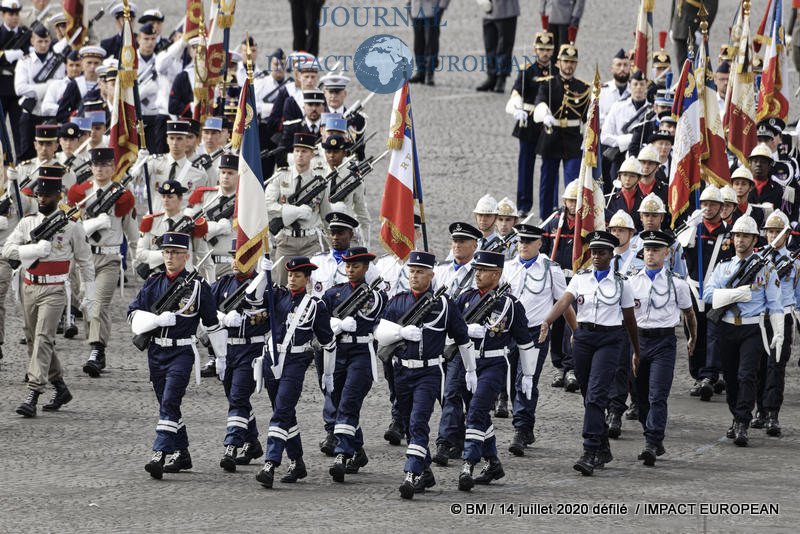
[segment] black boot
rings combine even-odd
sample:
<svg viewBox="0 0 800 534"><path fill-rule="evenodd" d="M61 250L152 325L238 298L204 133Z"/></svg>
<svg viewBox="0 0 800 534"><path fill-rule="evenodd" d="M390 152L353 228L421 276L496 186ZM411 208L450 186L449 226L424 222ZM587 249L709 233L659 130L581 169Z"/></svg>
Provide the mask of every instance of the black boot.
<svg viewBox="0 0 800 534"><path fill-rule="evenodd" d="M621 433L621 419L620 415L612 412L609 412L606 418L606 423L608 426L608 437L612 439L616 439L620 437Z"/></svg>
<svg viewBox="0 0 800 534"><path fill-rule="evenodd" d="M505 92L505 88L506 78L502 76L501 76L497 78L493 88L493 92L497 93L501 93L501 94Z"/></svg>
<svg viewBox="0 0 800 534"><path fill-rule="evenodd" d="M494 75L489 75L483 83L476 87L476 91L481 92L487 92L493 90L497 80Z"/></svg>
<svg viewBox="0 0 800 534"><path fill-rule="evenodd" d="M152 478L158 479L162 479L164 470L165 454L161 451L154 451L151 459L145 466L145 470L149 473Z"/></svg>
<svg viewBox="0 0 800 534"><path fill-rule="evenodd" d="M412 499L416 491L415 488L415 484L416 478L413 472L406 471L404 480L399 488L400 494L403 499Z"/></svg>
<svg viewBox="0 0 800 534"><path fill-rule="evenodd" d="M573 468L584 476L591 476L594 470L594 466L596 462L596 456L595 452L585 450L583 454L579 460L573 465Z"/></svg>
<svg viewBox="0 0 800 534"><path fill-rule="evenodd" d="M699 394L701 401L710 401L713 396L714 391L713 386L711 379L707 378L703 378L700 385Z"/></svg>
<svg viewBox="0 0 800 534"><path fill-rule="evenodd" d="M556 369L554 372L552 381L551 382L551 387L555 387L559 388L564 387L564 382L565 372L561 369Z"/></svg>
<svg viewBox="0 0 800 534"><path fill-rule="evenodd" d="M525 438L525 432L521 430L516 430L509 446L509 451L516 456L524 456L524 451L526 447Z"/></svg>
<svg viewBox="0 0 800 534"><path fill-rule="evenodd" d="M320 451L326 455L333 458L337 440L332 430L327 433L325 438L319 443Z"/></svg>
<svg viewBox="0 0 800 534"><path fill-rule="evenodd" d="M634 421L639 419L639 407L637 403L632 403L630 408L625 414L625 418L628 420L634 420Z"/></svg>
<svg viewBox="0 0 800 534"><path fill-rule="evenodd" d="M63 380L64 379L59 379L51 383L56 387L49 404L42 406L42 410L49 411L55 411L72 400L73 397Z"/></svg>
<svg viewBox="0 0 800 534"><path fill-rule="evenodd" d="M275 465L272 461L267 461L262 469L257 473L255 477L258 482L262 484L266 488L272 488L273 484L275 469Z"/></svg>
<svg viewBox="0 0 800 534"><path fill-rule="evenodd" d="M188 470L192 468L192 461L188 449L180 449L171 455L171 456L164 465L164 472L171 473L176 473L182 470Z"/></svg>
<svg viewBox="0 0 800 534"><path fill-rule="evenodd" d="M403 426L400 421L393 419L384 434L384 439L392 445L396 446L400 445L403 438L404 431Z"/></svg>
<svg viewBox="0 0 800 534"><path fill-rule="evenodd" d="M495 408L495 417L500 418L509 418L509 413L507 405L508 401L508 396L504 390L500 394L497 401Z"/></svg>
<svg viewBox="0 0 800 534"><path fill-rule="evenodd" d="M645 466L653 466L655 463L657 455L656 446L647 443L641 453L639 454L638 459L643 461Z"/></svg>
<svg viewBox="0 0 800 534"><path fill-rule="evenodd" d="M666 450L663 445L663 442L660 442L656 444L655 445L656 456L661 456L665 454Z"/></svg>
<svg viewBox="0 0 800 534"><path fill-rule="evenodd" d="M449 447L447 452L449 459L454 460L460 459L462 457L463 449L463 441L460 445L456 445Z"/></svg>
<svg viewBox="0 0 800 534"><path fill-rule="evenodd" d="M292 460L286 474L279 480L283 483L294 483L298 480L305 478L307 475L307 471L302 456L296 460Z"/></svg>
<svg viewBox="0 0 800 534"><path fill-rule="evenodd" d="M577 392L580 386L573 370L568 370L565 375L565 381L564 385L565 391L570 392Z"/></svg>
<svg viewBox="0 0 800 534"><path fill-rule="evenodd" d="M424 70L419 70L409 79L409 83L424 83L425 81L426 74Z"/></svg>
<svg viewBox="0 0 800 534"><path fill-rule="evenodd" d="M363 448L359 448L361 449L356 450L354 456L347 461L346 466L346 473L351 474L355 474L359 472L359 469L367 465L369 460Z"/></svg>
<svg viewBox="0 0 800 534"><path fill-rule="evenodd" d="M613 456L611 452L610 447L608 443L604 443L599 450L595 453L595 461L594 468L602 468L613 460Z"/></svg>
<svg viewBox="0 0 800 534"><path fill-rule="evenodd" d="M729 439L734 439L735 435L735 429L736 423L735 418L732 423L728 428L726 432L726 437Z"/></svg>
<svg viewBox="0 0 800 534"><path fill-rule="evenodd" d="M469 491L475 486L475 482L472 476L474 464L470 463L471 462L465 460L462 466L461 471L459 475L458 485L458 489L462 491Z"/></svg>
<svg viewBox="0 0 800 534"><path fill-rule="evenodd" d="M201 377L207 378L216 376L216 371L215 358L210 358L208 362L201 369Z"/></svg>
<svg viewBox="0 0 800 534"><path fill-rule="evenodd" d="M78 328L74 321L74 319L77 317L73 315L73 321L65 328L64 333L64 337L67 339L72 339L78 335Z"/></svg>
<svg viewBox="0 0 800 534"><path fill-rule="evenodd" d="M259 458L265 454L258 440L245 443L241 450L239 455L235 459L237 465L248 465L251 460Z"/></svg>
<svg viewBox="0 0 800 534"><path fill-rule="evenodd" d="M483 467L479 475L474 480L475 484L482 485L488 485L494 480L498 480L505 475L502 465L498 457L494 456L495 457L488 458Z"/></svg>
<svg viewBox="0 0 800 534"><path fill-rule="evenodd" d="M237 451L237 447L233 445L228 445L225 450L224 454L220 462L220 467L229 472L235 472L237 463L236 461Z"/></svg>
<svg viewBox="0 0 800 534"><path fill-rule="evenodd" d="M348 460L347 456L343 453L339 453L336 457L333 463L329 469L329 473L334 481L340 483L344 482L346 470L346 464Z"/></svg>
<svg viewBox="0 0 800 534"><path fill-rule="evenodd" d="M415 477L414 485L415 489L415 493L424 493L426 489L430 488L436 485L435 477L430 467L426 467L421 475Z"/></svg>
<svg viewBox="0 0 800 534"><path fill-rule="evenodd" d="M105 360L104 345L97 343L91 343L92 349L89 358L83 367L83 372L89 375L90 377L95 378L99 377L101 369L105 366Z"/></svg>
<svg viewBox="0 0 800 534"><path fill-rule="evenodd" d="M449 461L449 447L444 444L438 444L437 447L436 453L431 460L438 465L446 467Z"/></svg>
<svg viewBox="0 0 800 534"><path fill-rule="evenodd" d="M713 389L715 394L720 394L725 392L726 388L726 383L723 377L720 376L714 385Z"/></svg>
<svg viewBox="0 0 800 534"><path fill-rule="evenodd" d="M756 429L763 429L765 425L765 418L764 413L758 410L755 416L751 422L750 427Z"/></svg>
<svg viewBox="0 0 800 534"><path fill-rule="evenodd" d="M702 384L702 380L695 380L694 384L692 386L689 391L690 396L697 397L701 396L700 395L700 389Z"/></svg>
<svg viewBox="0 0 800 534"><path fill-rule="evenodd" d="M25 417L31 418L36 416L36 406L40 393L33 390L29 390L28 394L24 402L16 408L16 413Z"/></svg>
<svg viewBox="0 0 800 534"><path fill-rule="evenodd" d="M434 72L433 70L429 70L426 74L425 84L429 86L435 86L434 76Z"/></svg>
<svg viewBox="0 0 800 534"><path fill-rule="evenodd" d="M781 428L778 419L778 412L774 411L771 411L767 413L766 430L767 435L774 437L779 437L781 434Z"/></svg>
<svg viewBox="0 0 800 534"><path fill-rule="evenodd" d="M734 426L734 444L740 447L746 447L748 444L748 423L744 422L736 422Z"/></svg>

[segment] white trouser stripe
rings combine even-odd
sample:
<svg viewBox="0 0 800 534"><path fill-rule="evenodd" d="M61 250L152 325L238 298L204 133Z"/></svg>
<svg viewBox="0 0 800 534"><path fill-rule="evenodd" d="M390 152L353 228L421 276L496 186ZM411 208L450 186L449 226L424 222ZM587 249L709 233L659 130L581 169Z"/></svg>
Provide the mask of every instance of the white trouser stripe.
<svg viewBox="0 0 800 534"><path fill-rule="evenodd" d="M356 432L356 428L350 425L342 424L336 424L334 428L334 434L343 434L347 435L354 436Z"/></svg>
<svg viewBox="0 0 800 534"><path fill-rule="evenodd" d="M426 452L421 452L415 449L411 449L411 445L408 446L406 453L408 455L412 455L424 458L426 457Z"/></svg>
<svg viewBox="0 0 800 534"><path fill-rule="evenodd" d="M229 416L227 420L228 420L229 425L231 422L237 422L244 423L245 425L249 422L248 418L236 416Z"/></svg>
<svg viewBox="0 0 800 534"><path fill-rule="evenodd" d="M424 457L427 453L427 449L424 447L420 445L414 444L409 444L408 447L409 450L414 450L422 453Z"/></svg>
<svg viewBox="0 0 800 534"><path fill-rule="evenodd" d="M268 436L272 436L282 440L287 440L287 431L279 427L275 426L270 426L268 430Z"/></svg>
<svg viewBox="0 0 800 534"><path fill-rule="evenodd" d="M229 421L227 424L227 428L234 427L246 429L249 427L246 423L237 422L233 422Z"/></svg>
<svg viewBox="0 0 800 534"><path fill-rule="evenodd" d="M177 429L173 427L164 425L157 425L156 430L157 431L163 431L173 433L177 433Z"/></svg>

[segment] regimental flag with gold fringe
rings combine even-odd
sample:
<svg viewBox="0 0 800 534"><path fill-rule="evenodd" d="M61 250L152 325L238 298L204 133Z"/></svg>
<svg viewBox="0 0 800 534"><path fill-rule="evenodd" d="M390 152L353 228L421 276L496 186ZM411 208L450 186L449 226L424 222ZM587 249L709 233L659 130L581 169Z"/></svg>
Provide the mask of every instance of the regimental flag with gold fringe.
<svg viewBox="0 0 800 534"><path fill-rule="evenodd" d="M269 251L267 238L269 221L264 196L264 186L260 154L260 144L255 99L252 86L252 82L249 78L242 86L232 138L232 148L239 151L238 182L234 212L237 246L234 260L237 267L241 272L246 272L255 265L260 255Z"/></svg>
<svg viewBox="0 0 800 534"><path fill-rule="evenodd" d="M87 35L87 0L62 0L63 13L66 19L66 35L67 41L72 40L71 48L78 50L88 40ZM72 41L73 36L80 31L80 35Z"/></svg>
<svg viewBox="0 0 800 534"><path fill-rule="evenodd" d="M392 254L402 261L406 260L415 246L414 217L414 209L415 151L408 81L395 93L390 126L390 136L386 146L391 149L391 157L380 212L381 225L379 239L382 245Z"/></svg>
<svg viewBox="0 0 800 534"><path fill-rule="evenodd" d="M227 58L226 40L229 40L229 35L233 20L236 0L221 0L213 2L206 53L208 73L208 86L212 87L221 83L223 70L225 69Z"/></svg>
<svg viewBox="0 0 800 534"><path fill-rule="evenodd" d="M124 0L122 27L122 43L118 73L115 85L110 131L109 146L115 150L115 169L113 180L118 182L128 169L138 159L139 143L139 137L137 129L137 119L135 109L134 85L137 79L138 69L138 56L134 39L128 1Z"/></svg>
<svg viewBox="0 0 800 534"><path fill-rule="evenodd" d="M723 124L726 131L727 148L738 158L740 164L749 168L748 156L757 144L756 123L756 115L755 76L752 70L752 64L753 52L750 40L750 17L749 2L744 4L739 26L739 39L735 43L737 54L731 70L731 77L727 87L724 120Z"/></svg>
<svg viewBox="0 0 800 534"><path fill-rule="evenodd" d="M599 115L599 104L600 82L599 72L596 66L593 88L594 98L589 109L587 119L587 125L584 137L583 156L580 169L573 244L572 263L573 270L576 271L584 267L590 259L590 254L586 237L592 231L605 229L604 199L602 187L594 178L592 170L598 166L598 144L600 132Z"/></svg>
<svg viewBox="0 0 800 534"><path fill-rule="evenodd" d="M644 73L645 78L649 79L652 75L652 63L654 42L653 13L655 5L655 0L641 0L635 35L635 42L633 59L633 63L636 68Z"/></svg>
<svg viewBox="0 0 800 534"><path fill-rule="evenodd" d="M194 68L193 109L192 114L192 118L203 123L208 112L211 90L212 89L209 85L209 78L206 34L205 27L201 25L198 31L199 43L195 50L196 51L193 62Z"/></svg>
<svg viewBox="0 0 800 534"><path fill-rule="evenodd" d="M758 101L756 119L760 121L766 118L780 118L783 122L787 121L789 109L789 98L787 88L788 84L785 77L786 71L786 52L785 30L782 13L782 0L775 0L772 6L771 27L767 42L767 48L765 54L760 88L758 96Z"/></svg>
<svg viewBox="0 0 800 534"><path fill-rule="evenodd" d="M708 35L705 31L695 76L699 83L698 90L701 94L700 119L702 136L701 171L705 181L718 187L722 187L730 184L730 171L727 158L725 134L719 111L716 86L713 80L713 73L708 52Z"/></svg>
<svg viewBox="0 0 800 534"><path fill-rule="evenodd" d="M202 28L205 32L204 23L204 10L202 0L187 0L184 23L183 26L183 39L188 42L191 39L199 35Z"/></svg>

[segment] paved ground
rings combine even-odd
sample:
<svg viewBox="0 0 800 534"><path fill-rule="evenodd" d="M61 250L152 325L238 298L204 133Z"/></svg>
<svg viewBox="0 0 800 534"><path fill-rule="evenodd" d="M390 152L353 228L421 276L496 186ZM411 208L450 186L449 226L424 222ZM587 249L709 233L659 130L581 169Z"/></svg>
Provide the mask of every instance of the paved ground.
<svg viewBox="0 0 800 534"><path fill-rule="evenodd" d="M149 456L158 409L147 377L145 356L133 348L122 315L132 294L124 301L115 301L116 335L109 348L109 369L100 380L90 380L79 371L88 351L83 339L58 341L75 400L61 412L25 421L12 412L24 396L25 347L14 343L21 333L19 313L9 313L5 359L0 367L0 434L2 474L0 532L155 532L240 531L274 527L292 531L387 531L391 530L448 531L463 527L558 531L652 531L656 532L795 531L798 519L797 458L800 453L800 379L795 357L789 366L782 438L773 440L754 430L750 448L740 450L722 437L731 418L722 397L706 404L689 397L685 350L680 352L670 409L666 456L651 470L634 459L643 443L637 423L625 422L622 440L613 443L614 463L589 480L578 476L570 467L581 451L580 429L582 414L580 396L549 388L550 363L543 373L536 444L524 458L515 458L505 451L512 432L509 420L495 420L507 476L499 483L464 494L456 490L457 467L434 468L438 486L412 502L401 501L396 491L402 477L403 448L388 446L380 437L389 420L387 387L381 380L366 399L363 422L370 462L361 475L348 477L346 485L333 485L326 473L330 461L314 447L321 435L321 398L311 369L298 411L310 477L293 487L276 483L275 491L264 490L253 480L255 465L229 475L218 468L227 407L217 379L190 386L183 405L196 469L155 482L141 469ZM413 87L413 98L432 247L440 255L446 248L445 224L468 216L476 199L488 190L499 198L514 193L517 147L510 135L512 123L503 112L506 97L476 94L479 73L437 73L437 88ZM578 75L590 80L596 62L605 70L614 49L629 45L638 2L626 0L617 2L589 2L579 38L582 58ZM278 45L290 49L291 33L285 2L270 2L282 11L267 11L261 1L239 0L234 39L248 29L266 51ZM482 50L480 19L472 2L453 2L442 37L442 54L479 54ZM778 515L703 515L696 508L679 515L645 514L644 503L751 503L780 505ZM325 28L321 44L332 54L352 54L363 39L376 33L392 33L412 43L410 28ZM539 23L533 0L526 0L515 53L521 56ZM378 96L369 103L370 129L385 133L391 98ZM718 50L734 8L733 2L725 2L712 33L712 50ZM578 514L563 517L527 507L521 518L511 517L530 505L577 505ZM368 190L373 213L377 215L386 166L373 174ZM261 429L265 430L271 410L265 394L254 398ZM594 505L626 505L626 513L591 515ZM669 3L657 2L656 30L665 28ZM468 504L495 506L479 517L467 517ZM170 26L176 19L176 5L163 6ZM757 0L752 11L760 16L767 1ZM381 7L403 3L383 0L370 3ZM363 88L353 88L352 97L364 97ZM328 5L364 5L352 0ZM433 416L434 437L439 410ZM500 507L514 504L513 512Z"/></svg>

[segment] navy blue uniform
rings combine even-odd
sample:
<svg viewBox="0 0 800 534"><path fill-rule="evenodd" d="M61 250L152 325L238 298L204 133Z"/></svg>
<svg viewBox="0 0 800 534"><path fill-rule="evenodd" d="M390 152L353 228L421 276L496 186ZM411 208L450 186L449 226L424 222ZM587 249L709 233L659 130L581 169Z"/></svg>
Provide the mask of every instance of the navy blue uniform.
<svg viewBox="0 0 800 534"><path fill-rule="evenodd" d="M633 194L633 202L630 210L623 192L619 191L613 194L605 211L606 223L608 223L613 216L618 210L622 210L627 213L632 217L637 233L643 230L639 209L641 203L645 196L637 186Z"/></svg>
<svg viewBox="0 0 800 534"><path fill-rule="evenodd" d="M180 308L186 308L184 312L176 315L176 322L174 326L160 328L157 336L148 348L148 361L150 378L159 403L159 418L153 447L153 451L162 451L169 454L179 450L188 448L188 437L180 409L182 398L190 379L191 370L195 359L195 334L200 320L208 328L218 325L215 299L206 281L196 281L195 285L200 285L192 304L181 300ZM171 281L165 272L149 277L136 297L129 307L128 316L138 310L149 312L152 306L167 289ZM185 276L189 273L184 270L177 276Z"/></svg>
<svg viewBox="0 0 800 534"><path fill-rule="evenodd" d="M189 74L186 70L182 70L175 78L172 84L169 96L168 105L168 110L170 114L180 117L188 118L192 118L192 112L191 105L194 99L192 86L189 78Z"/></svg>
<svg viewBox="0 0 800 534"><path fill-rule="evenodd" d="M571 222L562 212L549 221L543 228L542 244L540 253L554 260L564 271L566 284L572 279L572 254L574 239L574 218ZM561 370L565 373L574 369L571 341L572 332L562 315L552 325L550 331L550 350L551 362L555 368ZM553 253L559 226L561 230L555 257Z"/></svg>
<svg viewBox="0 0 800 534"><path fill-rule="evenodd" d="M14 84L14 71L16 62L10 63L4 53L0 58L0 101L6 114L10 118L10 122L13 126L18 124L21 116L21 109L18 103L18 97L16 94ZM8 30L4 23L0 27L0 50L8 51L7 45L13 40L17 38L18 34L21 30L23 26L19 26L13 30ZM21 162L21 141L19 128L10 128L16 148L17 159Z"/></svg>

